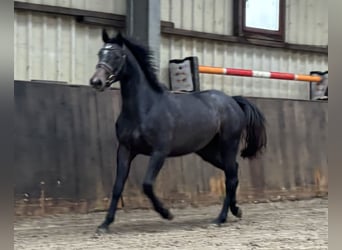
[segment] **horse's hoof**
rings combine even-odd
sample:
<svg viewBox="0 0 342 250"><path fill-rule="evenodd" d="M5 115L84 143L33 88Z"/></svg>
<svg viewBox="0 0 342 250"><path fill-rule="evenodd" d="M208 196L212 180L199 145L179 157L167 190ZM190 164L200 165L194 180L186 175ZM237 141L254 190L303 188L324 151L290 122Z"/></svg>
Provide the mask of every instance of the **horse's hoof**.
<svg viewBox="0 0 342 250"><path fill-rule="evenodd" d="M242 218L242 211L238 206L237 209L234 211L232 211L232 214L238 218Z"/></svg>
<svg viewBox="0 0 342 250"><path fill-rule="evenodd" d="M166 210L161 214L162 218L169 220L173 220L174 218L173 214L168 210Z"/></svg>
<svg viewBox="0 0 342 250"><path fill-rule="evenodd" d="M221 218L219 217L215 219L212 221L213 224L220 225L226 222L226 218Z"/></svg>
<svg viewBox="0 0 342 250"><path fill-rule="evenodd" d="M233 214L238 218L242 218L242 211L239 207L236 214Z"/></svg>
<svg viewBox="0 0 342 250"><path fill-rule="evenodd" d="M99 226L96 231L96 234L101 235L110 233L109 232L108 225L107 227L103 226Z"/></svg>
<svg viewBox="0 0 342 250"><path fill-rule="evenodd" d="M172 220L174 219L174 215L173 214L169 212L167 218L165 219Z"/></svg>

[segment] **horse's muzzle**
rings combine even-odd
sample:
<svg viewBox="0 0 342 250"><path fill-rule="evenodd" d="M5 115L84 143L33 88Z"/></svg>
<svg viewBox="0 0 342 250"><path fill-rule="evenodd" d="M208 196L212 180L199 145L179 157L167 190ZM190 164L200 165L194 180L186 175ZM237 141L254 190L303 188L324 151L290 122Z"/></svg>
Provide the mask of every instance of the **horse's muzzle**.
<svg viewBox="0 0 342 250"><path fill-rule="evenodd" d="M92 78L90 81L90 85L96 89L102 91L104 90L106 86L104 85L106 84L103 84L100 78L96 77Z"/></svg>

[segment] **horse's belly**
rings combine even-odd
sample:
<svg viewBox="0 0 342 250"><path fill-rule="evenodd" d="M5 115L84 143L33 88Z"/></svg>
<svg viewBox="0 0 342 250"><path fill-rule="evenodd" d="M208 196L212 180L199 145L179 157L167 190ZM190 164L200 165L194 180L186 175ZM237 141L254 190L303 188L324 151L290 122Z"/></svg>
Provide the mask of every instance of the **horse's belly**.
<svg viewBox="0 0 342 250"><path fill-rule="evenodd" d="M218 132L217 127L208 127L204 129L197 128L193 128L188 130L184 129L175 134L172 145L171 155L178 155L187 154L198 151L199 150L206 146L215 136Z"/></svg>
<svg viewBox="0 0 342 250"><path fill-rule="evenodd" d="M169 155L170 156L179 156L188 154L193 153L198 151L207 145L210 141L209 139L208 141L207 141L200 143L192 143L185 145L177 145L174 147L172 149Z"/></svg>

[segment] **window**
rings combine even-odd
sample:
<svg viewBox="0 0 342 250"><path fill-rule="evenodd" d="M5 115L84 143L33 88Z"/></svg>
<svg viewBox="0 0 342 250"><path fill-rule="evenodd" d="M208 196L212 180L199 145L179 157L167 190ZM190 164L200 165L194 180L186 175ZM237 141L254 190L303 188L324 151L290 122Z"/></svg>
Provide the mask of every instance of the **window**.
<svg viewBox="0 0 342 250"><path fill-rule="evenodd" d="M235 31L235 35L242 36L248 38L256 38L263 39L280 41L284 41L285 34L284 30L285 16L285 0L234 0L234 13Z"/></svg>

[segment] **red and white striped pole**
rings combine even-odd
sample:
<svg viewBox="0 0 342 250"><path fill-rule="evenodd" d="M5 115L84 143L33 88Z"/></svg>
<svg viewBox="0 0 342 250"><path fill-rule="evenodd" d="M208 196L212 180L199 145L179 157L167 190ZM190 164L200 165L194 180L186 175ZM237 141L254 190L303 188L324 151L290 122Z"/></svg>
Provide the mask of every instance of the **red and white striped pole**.
<svg viewBox="0 0 342 250"><path fill-rule="evenodd" d="M241 76L249 77L264 78L274 79L289 80L303 81L312 82L319 82L322 80L320 76L315 76L299 74L288 73L267 71L259 71L246 69L228 68L219 67L203 66L199 66L199 73L214 74L230 75Z"/></svg>

